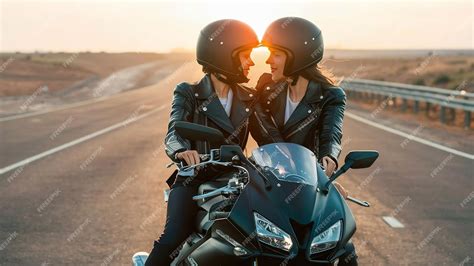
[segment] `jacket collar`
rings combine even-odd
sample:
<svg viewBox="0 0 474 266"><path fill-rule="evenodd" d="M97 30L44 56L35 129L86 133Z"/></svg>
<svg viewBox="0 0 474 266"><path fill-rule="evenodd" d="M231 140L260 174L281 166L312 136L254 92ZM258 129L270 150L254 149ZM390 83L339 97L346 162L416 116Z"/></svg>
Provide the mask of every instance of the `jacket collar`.
<svg viewBox="0 0 474 266"><path fill-rule="evenodd" d="M205 100L209 98L213 95L215 95L215 90L212 84L212 82L209 74L206 74L200 81L197 85L197 89L196 89L195 93L196 98L200 100ZM242 101L249 101L254 100L255 94L255 92L250 89L247 89L242 86L238 84L234 85L236 86L232 86L232 89L235 97L236 95L238 99Z"/></svg>
<svg viewBox="0 0 474 266"><path fill-rule="evenodd" d="M323 99L323 95L321 85L318 83L312 80L309 81L309 82L307 91L303 99L304 100L308 103L314 103L319 102Z"/></svg>
<svg viewBox="0 0 474 266"><path fill-rule="evenodd" d="M240 126L251 113L250 106L251 102L255 97L255 92L248 89L244 89L241 85L232 86L233 96L230 119L227 115L215 91L209 74L206 74L197 85L195 91L195 97L200 100L199 105L199 111L202 112L228 133L233 134L238 130Z"/></svg>
<svg viewBox="0 0 474 266"><path fill-rule="evenodd" d="M209 98L214 94L215 94L215 91L212 85L211 79L209 74L206 74L199 82L196 87L195 94L196 98L200 100L205 100Z"/></svg>

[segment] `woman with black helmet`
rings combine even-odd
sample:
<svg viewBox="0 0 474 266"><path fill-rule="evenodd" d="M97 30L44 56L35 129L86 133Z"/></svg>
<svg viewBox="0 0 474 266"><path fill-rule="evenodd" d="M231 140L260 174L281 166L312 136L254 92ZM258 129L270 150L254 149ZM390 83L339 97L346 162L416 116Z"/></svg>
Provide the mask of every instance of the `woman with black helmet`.
<svg viewBox="0 0 474 266"><path fill-rule="evenodd" d="M264 112L269 113L278 127L285 142L301 144L314 152L325 170L328 177L338 168L338 158L341 151L342 128L346 99L345 92L328 77L323 74L318 64L322 59L324 50L322 34L320 29L313 23L305 19L294 17L285 17L272 22L266 30L261 42L265 46L271 51L266 63L271 67L271 74L265 73L260 77L257 87ZM339 265L357 265L357 259L353 245L349 243L346 247L347 253L339 259ZM339 192L346 198L348 193L340 184L334 183Z"/></svg>
<svg viewBox="0 0 474 266"><path fill-rule="evenodd" d="M216 21L208 25L201 31L197 45L197 62L203 66L204 77L197 84L182 83L175 87L165 144L166 154L174 161L184 161L189 165L200 163L199 154L208 153L211 147L208 142L186 140L179 136L175 130L174 126L177 121L186 121L201 124L221 130L229 144L237 144L245 148L249 131L259 145L282 141L280 134L267 114L262 111L254 90L242 86L237 83L248 82L247 76L250 67L254 65L250 57L251 50L260 44L254 30L244 23L236 20L227 19ZM192 198L197 192L197 187L208 179L217 177L217 173L210 169L201 169L195 178L189 179L176 175L176 170L167 182L171 187L168 203L166 223L163 233L156 242L147 260L145 265L169 265L179 251L179 247L193 231L197 210L197 206Z"/></svg>

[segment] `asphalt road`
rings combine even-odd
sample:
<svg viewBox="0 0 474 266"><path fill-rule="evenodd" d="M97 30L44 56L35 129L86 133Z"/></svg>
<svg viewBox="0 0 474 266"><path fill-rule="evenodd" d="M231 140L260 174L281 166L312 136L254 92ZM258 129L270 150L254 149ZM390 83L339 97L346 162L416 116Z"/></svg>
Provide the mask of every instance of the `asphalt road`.
<svg viewBox="0 0 474 266"><path fill-rule="evenodd" d="M177 80L191 76L188 71L174 73L173 79L140 89L125 92L102 101L34 116L0 122L0 170L32 157L37 159L0 175L0 265L130 265L132 254L139 250L149 251L154 240L162 230L167 207L163 200L163 190L166 186L165 181L172 170L163 166L169 162L163 150L163 141L166 131L172 89ZM366 208L350 203L359 227L354 239L362 265L472 265L474 261L474 201L473 160L449 153L376 128L347 117L345 121L344 149L341 160L350 149L374 149L380 151L381 157L370 169L352 170L340 178L340 182L347 187L352 195L371 202L372 207ZM382 216L393 216L403 224L404 228L392 228L382 220ZM350 112L365 115L349 108Z"/></svg>

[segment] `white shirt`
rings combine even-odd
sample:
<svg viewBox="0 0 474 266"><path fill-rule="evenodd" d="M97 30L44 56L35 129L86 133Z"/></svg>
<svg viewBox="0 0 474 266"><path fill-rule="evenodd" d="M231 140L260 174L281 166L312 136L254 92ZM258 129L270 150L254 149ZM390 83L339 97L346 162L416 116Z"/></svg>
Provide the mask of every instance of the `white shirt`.
<svg viewBox="0 0 474 266"><path fill-rule="evenodd" d="M219 97L219 99L221 103L224 108L224 109L229 117L230 117L232 102L233 97L233 93L232 89L229 89L227 97L223 98Z"/></svg>
<svg viewBox="0 0 474 266"><path fill-rule="evenodd" d="M288 119L289 119L291 115L294 111L300 102L294 102L290 99L289 92L289 87L287 90L287 96L285 110L285 119L284 121L285 125Z"/></svg>

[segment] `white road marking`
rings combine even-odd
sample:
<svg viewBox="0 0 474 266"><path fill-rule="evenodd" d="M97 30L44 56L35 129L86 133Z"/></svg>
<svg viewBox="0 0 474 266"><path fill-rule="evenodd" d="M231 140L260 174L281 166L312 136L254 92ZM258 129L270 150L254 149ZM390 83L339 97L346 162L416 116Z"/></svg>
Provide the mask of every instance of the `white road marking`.
<svg viewBox="0 0 474 266"><path fill-rule="evenodd" d="M61 107L50 109L34 112L22 113L5 117L0 117L0 122L9 121L28 117L35 116L48 113L67 109L81 106L99 102L107 100L113 97L109 96L105 96L100 98L83 101L76 103L65 105Z"/></svg>
<svg viewBox="0 0 474 266"><path fill-rule="evenodd" d="M72 141L56 147L33 156L28 158L0 169L0 175L27 164L45 157L78 144L94 138L109 132L137 121L159 111L161 111L169 105L163 105L145 113L137 116L132 119L129 118L123 121L103 129L87 135Z"/></svg>
<svg viewBox="0 0 474 266"><path fill-rule="evenodd" d="M391 128L387 126L374 122L350 112L345 112L345 116L349 117L353 119L366 124L383 130L392 133L406 138L419 143L450 153L469 159L474 160L474 155L445 146L413 135L414 134L409 134L396 129Z"/></svg>
<svg viewBox="0 0 474 266"><path fill-rule="evenodd" d="M167 202L168 202L169 197L170 189L165 189L164 192L164 201Z"/></svg>
<svg viewBox="0 0 474 266"><path fill-rule="evenodd" d="M390 226L393 228L404 228L404 225L402 223L392 216L382 216L383 220Z"/></svg>

